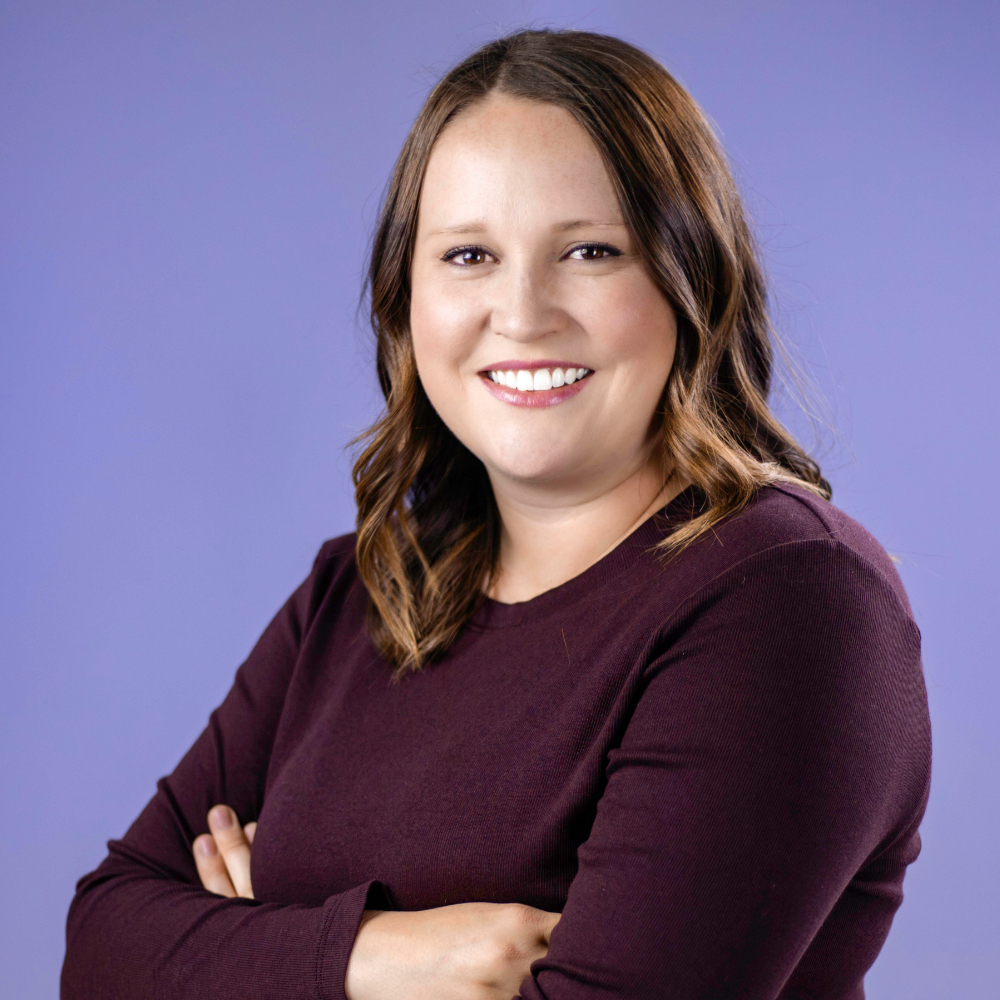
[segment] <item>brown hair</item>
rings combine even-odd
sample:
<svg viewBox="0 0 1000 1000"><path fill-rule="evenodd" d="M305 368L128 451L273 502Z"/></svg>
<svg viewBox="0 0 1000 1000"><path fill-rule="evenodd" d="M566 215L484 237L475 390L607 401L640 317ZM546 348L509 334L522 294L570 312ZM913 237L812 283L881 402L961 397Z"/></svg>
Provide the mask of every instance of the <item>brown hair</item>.
<svg viewBox="0 0 1000 1000"><path fill-rule="evenodd" d="M493 92L553 104L570 112L600 150L617 193L627 225L649 271L676 313L678 332L675 360L662 395L659 443L665 468L700 488L705 498L704 511L676 528L661 545L669 552L680 549L747 504L761 485L780 480L795 482L828 499L831 492L818 467L777 421L768 406L773 351L764 280L754 241L724 156L711 127L689 94L652 57L620 39L581 31L526 30L489 43L451 70L434 88L413 125L396 164L373 239L368 279L379 381L387 404L383 416L360 438L368 442L353 468L357 503L357 563L370 595L369 627L374 642L400 677L449 648L481 602L498 564L500 520L485 468L449 431L430 404L418 378L409 331L410 268L422 181L432 146L447 123L463 109Z"/></svg>

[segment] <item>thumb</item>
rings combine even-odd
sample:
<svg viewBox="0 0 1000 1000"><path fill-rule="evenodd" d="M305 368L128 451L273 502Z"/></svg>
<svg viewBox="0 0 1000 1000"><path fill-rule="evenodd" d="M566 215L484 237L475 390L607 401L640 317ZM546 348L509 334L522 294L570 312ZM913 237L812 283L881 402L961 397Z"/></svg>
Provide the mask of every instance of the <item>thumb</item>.
<svg viewBox="0 0 1000 1000"><path fill-rule="evenodd" d="M545 911L540 911L540 915L541 933L547 943L554 928L558 923L561 918L561 913L557 913Z"/></svg>

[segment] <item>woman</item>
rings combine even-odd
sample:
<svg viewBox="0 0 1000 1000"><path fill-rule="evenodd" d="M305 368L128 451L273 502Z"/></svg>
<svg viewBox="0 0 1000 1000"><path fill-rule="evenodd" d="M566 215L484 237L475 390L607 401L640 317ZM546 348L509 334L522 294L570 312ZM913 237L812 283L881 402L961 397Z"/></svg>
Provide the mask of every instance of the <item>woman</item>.
<svg viewBox="0 0 1000 1000"><path fill-rule="evenodd" d="M81 880L69 916L63 997L394 998L856 998L899 904L905 867L916 857L929 777L929 730L916 627L892 561L864 530L828 503L828 483L767 409L771 361L764 283L741 207L712 131L691 99L656 61L619 40L588 33L526 31L486 46L442 79L416 121L396 167L373 245L370 286L385 410L356 466L358 532L324 544L310 575L268 627L202 735L98 869Z"/></svg>

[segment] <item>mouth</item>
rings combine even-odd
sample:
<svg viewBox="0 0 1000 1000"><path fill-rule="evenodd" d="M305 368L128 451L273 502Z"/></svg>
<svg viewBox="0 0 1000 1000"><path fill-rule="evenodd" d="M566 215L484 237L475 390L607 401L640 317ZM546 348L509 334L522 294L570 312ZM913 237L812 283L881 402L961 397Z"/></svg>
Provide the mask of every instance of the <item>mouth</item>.
<svg viewBox="0 0 1000 1000"><path fill-rule="evenodd" d="M581 389L585 380L593 374L593 370L583 366L559 362L505 362L479 372L480 378L484 385L495 397L511 404L534 407L555 405L575 396Z"/></svg>

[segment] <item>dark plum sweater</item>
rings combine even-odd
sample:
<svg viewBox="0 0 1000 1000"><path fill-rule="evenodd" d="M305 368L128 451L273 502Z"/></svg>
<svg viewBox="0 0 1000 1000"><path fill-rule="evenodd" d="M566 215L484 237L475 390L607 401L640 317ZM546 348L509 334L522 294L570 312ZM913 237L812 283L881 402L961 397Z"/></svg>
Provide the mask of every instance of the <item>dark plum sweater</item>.
<svg viewBox="0 0 1000 1000"><path fill-rule="evenodd" d="M929 782L930 738L917 628L894 566L874 538L836 508L795 487L765 487L750 506L666 564L649 549L691 511L697 495L688 489L589 570L528 602L506 605L487 600L446 657L395 685L364 631L366 592L357 574L352 535L324 544L310 574L267 628L200 737L97 869L81 879L71 906L61 994L64 1000L343 1000L346 965L364 908L416 910L466 901L520 902L562 914L548 951L519 989L524 1000L860 999L864 974L879 952L901 899L904 870L916 857ZM190 848L217 802L231 805L243 821L260 820L251 855L255 900L221 898L201 888Z"/></svg>

